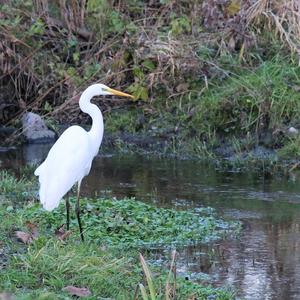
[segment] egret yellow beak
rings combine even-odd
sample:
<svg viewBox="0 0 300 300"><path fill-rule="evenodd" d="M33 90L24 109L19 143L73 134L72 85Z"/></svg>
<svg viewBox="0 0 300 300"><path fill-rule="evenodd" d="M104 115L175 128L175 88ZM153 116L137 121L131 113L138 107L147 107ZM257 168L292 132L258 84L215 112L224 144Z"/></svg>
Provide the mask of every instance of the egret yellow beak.
<svg viewBox="0 0 300 300"><path fill-rule="evenodd" d="M129 97L133 99L135 97L129 94L125 93L124 93L120 91L115 90L110 88L107 88L107 91L114 95L119 96L125 97Z"/></svg>

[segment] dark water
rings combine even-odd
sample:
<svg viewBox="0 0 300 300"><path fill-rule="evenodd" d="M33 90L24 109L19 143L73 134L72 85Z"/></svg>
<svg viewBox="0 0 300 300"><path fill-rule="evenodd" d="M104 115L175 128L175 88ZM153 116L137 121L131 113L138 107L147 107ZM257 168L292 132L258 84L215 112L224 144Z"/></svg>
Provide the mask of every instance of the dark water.
<svg viewBox="0 0 300 300"><path fill-rule="evenodd" d="M211 166L191 161L179 161L172 159L147 158L135 155L99 155L95 160L90 174L83 183L83 194L88 195L106 195L120 197L129 196L161 206L185 209L197 207L210 206L216 208L220 214L229 218L241 220L244 228L240 240L222 242L212 248L207 247L188 248L179 250L178 271L191 279L199 278L216 286L232 286L238 290L238 296L245 299L300 299L300 182L299 173L294 173L293 177L285 178L278 176L263 176L257 172L237 173L220 171ZM41 160L47 152L49 146L33 146L0 154L0 168L18 168L22 165Z"/></svg>

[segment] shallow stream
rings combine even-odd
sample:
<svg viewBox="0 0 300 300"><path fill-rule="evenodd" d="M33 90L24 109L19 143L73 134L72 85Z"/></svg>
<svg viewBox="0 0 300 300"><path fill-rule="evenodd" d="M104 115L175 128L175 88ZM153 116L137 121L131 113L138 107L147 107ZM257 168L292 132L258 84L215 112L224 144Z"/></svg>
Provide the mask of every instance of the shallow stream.
<svg viewBox="0 0 300 300"><path fill-rule="evenodd" d="M285 177L273 175L264 176L256 172L247 172L241 173L219 170L210 165L187 160L163 159L131 155L106 155L100 154L94 161L90 175L84 180L82 190L83 194L91 196L114 196L118 198L126 196L133 196L140 200L156 205L181 209L210 206L217 209L220 214L228 218L241 220L243 224L243 231L239 240L226 241L212 247L202 246L183 249L179 249L178 264L178 272L182 273L188 279L195 279L200 278L216 286L233 286L238 292L238 296L244 299L300 299L300 174L296 172L293 176ZM42 161L49 149L49 145L30 145L22 148L0 153L0 168L10 168L17 169L21 166L29 163Z"/></svg>

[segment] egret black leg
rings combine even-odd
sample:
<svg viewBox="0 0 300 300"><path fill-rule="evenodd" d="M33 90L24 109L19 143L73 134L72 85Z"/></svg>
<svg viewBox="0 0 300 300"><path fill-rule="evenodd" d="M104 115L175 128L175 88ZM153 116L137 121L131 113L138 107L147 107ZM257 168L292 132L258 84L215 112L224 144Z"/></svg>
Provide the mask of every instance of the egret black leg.
<svg viewBox="0 0 300 300"><path fill-rule="evenodd" d="M67 230L69 230L70 218L70 214L69 216L70 207L69 198L67 195L66 200L66 214L67 222L66 227L67 225Z"/></svg>
<svg viewBox="0 0 300 300"><path fill-rule="evenodd" d="M82 227L80 216L80 190L81 182L82 181L78 182L77 198L76 207L76 214L78 222L80 232L81 240L84 241L84 239Z"/></svg>

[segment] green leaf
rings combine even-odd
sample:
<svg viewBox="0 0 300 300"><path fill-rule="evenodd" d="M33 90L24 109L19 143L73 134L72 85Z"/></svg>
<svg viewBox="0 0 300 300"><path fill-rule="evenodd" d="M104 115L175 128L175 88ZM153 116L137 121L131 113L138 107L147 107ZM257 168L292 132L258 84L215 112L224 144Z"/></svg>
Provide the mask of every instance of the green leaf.
<svg viewBox="0 0 300 300"><path fill-rule="evenodd" d="M135 77L136 77L140 80L143 80L145 77L145 75L143 71L140 67L134 67L133 69L133 73Z"/></svg>
<svg viewBox="0 0 300 300"><path fill-rule="evenodd" d="M140 260L142 265L143 271L146 277L147 283L149 288L151 299L151 300L155 300L156 298L155 294L156 294L153 282L151 273L149 268L142 254L140 254Z"/></svg>
<svg viewBox="0 0 300 300"><path fill-rule="evenodd" d="M183 17L173 19L171 22L171 30L172 34L177 35L178 35L192 31L191 30L191 25L189 20L187 16L181 16Z"/></svg>
<svg viewBox="0 0 300 300"><path fill-rule="evenodd" d="M154 63L150 59L146 59L148 60L143 61L142 65L150 71L153 71L156 67Z"/></svg>
<svg viewBox="0 0 300 300"><path fill-rule="evenodd" d="M46 101L44 105L44 110L48 112L51 112L53 109L51 105L50 105L48 101Z"/></svg>
<svg viewBox="0 0 300 300"><path fill-rule="evenodd" d="M37 19L34 23L29 29L29 32L27 32L31 35L42 35L44 33L45 29L45 25L43 21L41 19Z"/></svg>
<svg viewBox="0 0 300 300"><path fill-rule="evenodd" d="M148 91L147 87L144 86L138 83L134 83L134 84L128 87L129 92L132 93L135 99L138 99L146 101L149 99Z"/></svg>
<svg viewBox="0 0 300 300"><path fill-rule="evenodd" d="M80 54L79 52L74 52L73 55L73 59L75 63L78 63L79 62Z"/></svg>
<svg viewBox="0 0 300 300"><path fill-rule="evenodd" d="M139 285L141 292L143 300L148 300L148 298L146 290L144 286L142 285L144 284L139 284Z"/></svg>
<svg viewBox="0 0 300 300"><path fill-rule="evenodd" d="M110 32L119 33L123 32L125 28L125 24L123 20L121 18L118 12L116 11L112 11L110 14L109 23L110 21L110 26L109 30Z"/></svg>
<svg viewBox="0 0 300 300"><path fill-rule="evenodd" d="M232 0L226 8L226 11L229 16L232 16L239 12L241 8L241 5L240 0Z"/></svg>

